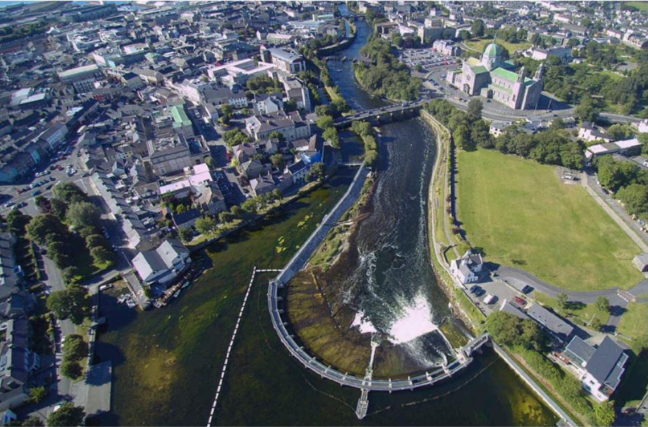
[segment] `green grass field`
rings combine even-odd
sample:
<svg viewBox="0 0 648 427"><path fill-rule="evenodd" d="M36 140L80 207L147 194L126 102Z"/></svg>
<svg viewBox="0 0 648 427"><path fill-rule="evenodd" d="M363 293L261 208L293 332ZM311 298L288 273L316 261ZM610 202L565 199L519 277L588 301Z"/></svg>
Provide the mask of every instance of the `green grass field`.
<svg viewBox="0 0 648 427"><path fill-rule="evenodd" d="M499 39L498 38L497 43L503 47L512 55L515 51L520 50L525 50L529 48L532 44L527 42L519 43L512 43ZM467 46L479 52L480 54L484 52L486 46L493 42L493 38L487 38L489 39L472 40L464 42Z"/></svg>
<svg viewBox="0 0 648 427"><path fill-rule="evenodd" d="M459 157L458 190L459 204L459 217L473 246L483 248L487 260L509 266L522 268L554 285L567 289L584 291L609 288L615 286L627 289L637 284L643 277L632 265L632 258L641 251L634 243L580 185L567 185L560 182L554 167L488 150L478 150L474 152L460 152Z"/></svg>
<svg viewBox="0 0 648 427"><path fill-rule="evenodd" d="M623 2L623 5L633 7L641 11L648 11L648 3L643 1L634 1L630 2Z"/></svg>
<svg viewBox="0 0 648 427"><path fill-rule="evenodd" d="M627 308L627 312L623 314L623 315L618 326L618 332L623 335L632 339L646 339L648 336L648 325L646 321L648 318L648 304L644 303L630 303Z"/></svg>

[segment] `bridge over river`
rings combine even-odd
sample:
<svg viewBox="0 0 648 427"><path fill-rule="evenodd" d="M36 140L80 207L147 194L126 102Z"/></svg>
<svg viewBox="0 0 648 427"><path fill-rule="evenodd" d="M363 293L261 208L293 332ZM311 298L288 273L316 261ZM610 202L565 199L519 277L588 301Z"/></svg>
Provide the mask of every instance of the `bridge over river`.
<svg viewBox="0 0 648 427"><path fill-rule="evenodd" d="M407 102L400 104L389 105L368 110L363 110L347 116L339 117L335 122L335 126L339 128L344 128L350 126L353 121L368 121L374 124L378 125L391 122L409 119L417 115L421 107L431 100L427 98L419 100Z"/></svg>

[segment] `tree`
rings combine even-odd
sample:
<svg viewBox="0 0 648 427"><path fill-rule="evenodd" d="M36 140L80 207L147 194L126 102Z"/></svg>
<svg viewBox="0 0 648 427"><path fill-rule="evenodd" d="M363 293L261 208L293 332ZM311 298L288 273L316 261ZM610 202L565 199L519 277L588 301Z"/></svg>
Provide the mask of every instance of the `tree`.
<svg viewBox="0 0 648 427"><path fill-rule="evenodd" d="M375 150L366 150L364 156L364 160L365 164L371 167L373 167L377 164L379 157L378 152Z"/></svg>
<svg viewBox="0 0 648 427"><path fill-rule="evenodd" d="M476 19L473 23L471 29L471 33L476 37L483 37L485 32L485 28L483 20L479 19Z"/></svg>
<svg viewBox="0 0 648 427"><path fill-rule="evenodd" d="M648 185L634 183L618 189L617 196L621 201L629 214L637 216L645 221L648 220Z"/></svg>
<svg viewBox="0 0 648 427"><path fill-rule="evenodd" d="M609 299L603 296L599 296L596 301L596 306L599 311L606 312L606 313L610 311L610 303Z"/></svg>
<svg viewBox="0 0 648 427"><path fill-rule="evenodd" d="M471 151L475 149L475 144L472 140L470 136L470 129L466 124L462 124L457 126L452 133L452 137L456 145L462 149L466 151Z"/></svg>
<svg viewBox="0 0 648 427"><path fill-rule="evenodd" d="M53 260L57 267L63 269L69 266L74 264L72 255L69 244L63 242L61 241L53 240L48 243L47 247L48 251L48 257Z"/></svg>
<svg viewBox="0 0 648 427"><path fill-rule="evenodd" d="M39 418L36 416L31 415L33 416L30 416L21 423L21 426L26 427L43 427L44 425L43 421Z"/></svg>
<svg viewBox="0 0 648 427"><path fill-rule="evenodd" d="M223 135L223 139L229 148L240 144L250 142L250 137L239 129L227 130Z"/></svg>
<svg viewBox="0 0 648 427"><path fill-rule="evenodd" d="M88 202L81 202L79 203L72 203L68 208L66 215L67 221L76 228L80 227L89 226L97 227L100 223L101 210L93 204Z"/></svg>
<svg viewBox="0 0 648 427"><path fill-rule="evenodd" d="M574 112L575 117L581 122L595 122L598 118L600 110L595 104L590 96L587 96L582 99L580 103L576 108Z"/></svg>
<svg viewBox="0 0 648 427"><path fill-rule="evenodd" d="M78 361L70 360L64 360L61 365L61 371L62 375L69 378L74 380L79 378L83 374L83 369L81 365L80 365Z"/></svg>
<svg viewBox="0 0 648 427"><path fill-rule="evenodd" d="M369 135L373 135L373 129L370 123L365 121L354 121L351 126L351 130L357 135L362 137L365 136Z"/></svg>
<svg viewBox="0 0 648 427"><path fill-rule="evenodd" d="M281 200L283 196L282 193L282 192L279 188L274 188L271 194L274 199L275 200Z"/></svg>
<svg viewBox="0 0 648 427"><path fill-rule="evenodd" d="M542 40L541 36L537 33L533 33L529 41L535 46L539 46Z"/></svg>
<svg viewBox="0 0 648 427"><path fill-rule="evenodd" d="M594 413L596 421L596 425L604 427L608 427L612 425L616 418L613 402L608 400L599 404L595 404L594 409Z"/></svg>
<svg viewBox="0 0 648 427"><path fill-rule="evenodd" d="M68 203L68 204L82 202L86 202L89 200L88 197L78 186L71 182L67 181L68 182L60 182L55 185L52 191L53 191L54 197L58 199Z"/></svg>
<svg viewBox="0 0 648 427"><path fill-rule="evenodd" d="M193 239L193 235L194 235L193 231L190 227L186 226L188 227L182 227L178 229L178 233L181 240L186 243L191 241Z"/></svg>
<svg viewBox="0 0 648 427"><path fill-rule="evenodd" d="M24 235L26 231L26 227L32 219L32 217L23 213L21 210L16 209L11 211L10 211L6 218L9 231L10 231L20 236Z"/></svg>
<svg viewBox="0 0 648 427"><path fill-rule="evenodd" d="M84 340L82 336L77 334L69 334L66 339L63 348L63 354L65 359L73 361L80 361L88 355L89 348L88 343Z"/></svg>
<svg viewBox="0 0 648 427"><path fill-rule="evenodd" d="M539 351L544 347L545 341L545 337L544 333L542 329L537 322L529 319L526 319L521 322L522 332L520 336L521 342L525 347L532 348Z"/></svg>
<svg viewBox="0 0 648 427"><path fill-rule="evenodd" d="M520 334L519 327L520 319L515 316L505 312L497 311L488 316L486 323L486 330L488 331L495 341L503 345L510 346L520 343Z"/></svg>
<svg viewBox="0 0 648 427"><path fill-rule="evenodd" d="M277 131L274 131L270 133L269 136L271 139L275 138L279 140L279 142L281 142L285 141L285 137L281 132Z"/></svg>
<svg viewBox="0 0 648 427"><path fill-rule="evenodd" d="M323 181L325 177L325 171L324 164L321 162L317 162L312 164L307 176L308 181Z"/></svg>
<svg viewBox="0 0 648 427"><path fill-rule="evenodd" d="M280 153L277 153L270 156L270 161L275 168L281 171L285 168L286 163L284 155Z"/></svg>
<svg viewBox="0 0 648 427"><path fill-rule="evenodd" d="M104 264L112 262L114 259L114 253L104 247L100 246L90 249L90 253L92 257L95 264Z"/></svg>
<svg viewBox="0 0 648 427"><path fill-rule="evenodd" d="M242 203L241 206L241 210L244 215L248 218L251 218L255 216L257 212L257 204L255 200L253 199L248 199Z"/></svg>
<svg viewBox="0 0 648 427"><path fill-rule="evenodd" d="M178 204L175 208L175 213L177 214L181 214L187 211L187 207L183 204Z"/></svg>
<svg viewBox="0 0 648 427"><path fill-rule="evenodd" d="M558 306L563 310L567 309L568 305L568 297L564 292L563 294L562 292L558 294L556 298L558 303Z"/></svg>
<svg viewBox="0 0 648 427"><path fill-rule="evenodd" d="M317 118L316 123L319 128L323 130L334 126L334 118L331 116L322 116Z"/></svg>
<svg viewBox="0 0 648 427"><path fill-rule="evenodd" d="M47 395L47 391L46 391L45 387L41 386L39 387L34 387L29 389L29 399L30 403L38 403L42 401Z"/></svg>
<svg viewBox="0 0 648 427"><path fill-rule="evenodd" d="M43 214L34 217L26 227L27 235L30 239L41 245L45 245L47 236L51 234L67 235L68 231L64 224L55 216L51 214Z"/></svg>
<svg viewBox="0 0 648 427"><path fill-rule="evenodd" d="M73 265L69 265L71 266L65 267L62 271L62 277L65 283L69 284L74 283L76 282L76 278L80 275L80 271L78 267Z"/></svg>
<svg viewBox="0 0 648 427"><path fill-rule="evenodd" d="M78 325L82 323L85 317L89 315L91 311L91 302L86 289L76 285L70 285L67 289L53 292L47 299L47 307L54 313L56 317L63 320L69 318L73 323Z"/></svg>
<svg viewBox="0 0 648 427"><path fill-rule="evenodd" d="M472 121L481 119L482 117L483 104L481 100L475 98L470 100L468 104L467 111L468 116L470 119Z"/></svg>
<svg viewBox="0 0 648 427"><path fill-rule="evenodd" d="M110 246L109 242L104 237L104 236L97 234L92 234L88 236L85 238L87 248L90 249L97 247L102 247L108 249Z"/></svg>
<svg viewBox="0 0 648 427"><path fill-rule="evenodd" d="M41 213L50 213L51 207L50 201L42 195L38 195L34 200Z"/></svg>
<svg viewBox="0 0 648 427"><path fill-rule="evenodd" d="M337 130L335 127L329 127L323 132L323 136L325 140L329 141L330 144L333 148L338 149L340 148L340 142Z"/></svg>
<svg viewBox="0 0 648 427"><path fill-rule="evenodd" d="M595 317L591 322L590 325L591 328L596 331L601 331L601 329L603 325L600 319Z"/></svg>
<svg viewBox="0 0 648 427"><path fill-rule="evenodd" d="M50 201L50 213L54 214L57 217L62 220L65 218L67 211L68 206L66 202L60 199L56 198L52 198Z"/></svg>
<svg viewBox="0 0 648 427"><path fill-rule="evenodd" d="M318 117L327 116L331 116L331 117L335 115L333 110L331 106L329 105L319 105L315 107L315 112Z"/></svg>
<svg viewBox="0 0 648 427"><path fill-rule="evenodd" d="M202 217L197 220L195 224L197 231L203 234L208 234L213 232L217 230L218 224L216 220L211 217Z"/></svg>
<svg viewBox="0 0 648 427"><path fill-rule="evenodd" d="M64 402L58 410L50 414L47 421L47 425L51 427L58 426L80 426L82 425L86 414L85 413L83 407L76 407L73 402Z"/></svg>

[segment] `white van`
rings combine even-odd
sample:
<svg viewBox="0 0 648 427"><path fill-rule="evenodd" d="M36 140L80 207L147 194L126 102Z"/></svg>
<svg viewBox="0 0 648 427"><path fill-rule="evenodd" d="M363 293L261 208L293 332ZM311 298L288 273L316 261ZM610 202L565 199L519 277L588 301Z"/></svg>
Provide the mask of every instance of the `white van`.
<svg viewBox="0 0 648 427"><path fill-rule="evenodd" d="M489 304L493 302L494 298L494 296L490 294L489 294L485 297L484 302L485 304Z"/></svg>

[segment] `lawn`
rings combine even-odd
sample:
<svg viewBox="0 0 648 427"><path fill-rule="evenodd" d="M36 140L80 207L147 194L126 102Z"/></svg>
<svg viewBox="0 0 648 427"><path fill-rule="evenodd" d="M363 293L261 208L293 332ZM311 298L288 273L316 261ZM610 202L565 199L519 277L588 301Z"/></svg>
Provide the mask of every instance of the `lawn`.
<svg viewBox="0 0 648 427"><path fill-rule="evenodd" d="M643 1L633 1L631 2L623 2L623 6L628 6L633 7L641 11L648 11L648 3Z"/></svg>
<svg viewBox="0 0 648 427"><path fill-rule="evenodd" d="M532 44L527 42L519 43L511 43L500 39L496 42L503 47L512 55L515 51L520 50L525 50L529 48ZM483 53L487 45L494 42L492 38L487 38L489 39L472 40L464 42L467 46L479 52L480 54Z"/></svg>
<svg viewBox="0 0 648 427"><path fill-rule="evenodd" d="M550 283L565 289L581 291L610 288L616 286L627 289L637 284L643 277L632 265L632 258L641 251L635 244L580 185L566 185L561 183L554 167L489 150L479 150L472 152L460 152L459 159L458 190L460 219L472 245L483 249L488 261L521 268Z"/></svg>
<svg viewBox="0 0 648 427"><path fill-rule="evenodd" d="M627 312L623 314L623 315L618 326L618 331L621 335L634 339L642 339L646 340L648 335L648 324L646 319L648 319L648 304L644 303L630 303L627 308Z"/></svg>

